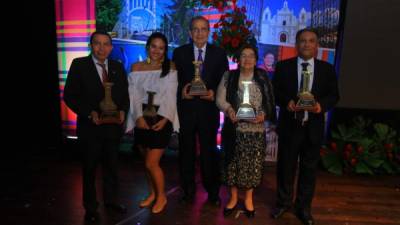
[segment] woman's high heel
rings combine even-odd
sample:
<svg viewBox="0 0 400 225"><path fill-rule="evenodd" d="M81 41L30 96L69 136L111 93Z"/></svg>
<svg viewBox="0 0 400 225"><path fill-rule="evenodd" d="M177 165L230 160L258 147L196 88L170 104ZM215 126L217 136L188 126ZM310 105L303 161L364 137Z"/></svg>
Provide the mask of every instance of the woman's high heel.
<svg viewBox="0 0 400 225"><path fill-rule="evenodd" d="M244 211L245 215L249 218L254 218L255 216L255 210L254 209L251 211L245 208Z"/></svg>
<svg viewBox="0 0 400 225"><path fill-rule="evenodd" d="M236 204L233 208L229 208L225 207L223 210L223 213L224 217L227 217L233 213L236 208Z"/></svg>

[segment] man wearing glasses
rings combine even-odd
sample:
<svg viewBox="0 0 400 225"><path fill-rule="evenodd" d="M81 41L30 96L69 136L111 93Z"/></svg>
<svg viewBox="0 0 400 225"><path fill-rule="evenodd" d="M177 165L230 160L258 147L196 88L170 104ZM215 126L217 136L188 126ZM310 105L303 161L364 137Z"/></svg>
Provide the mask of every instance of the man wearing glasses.
<svg viewBox="0 0 400 225"><path fill-rule="evenodd" d="M196 145L197 139L200 146L200 163L203 186L208 193L208 202L214 205L220 205L219 190L220 183L219 178L219 169L218 165L219 159L216 144L216 138L219 125L219 111L215 103L215 98L216 90L224 72L228 70L228 63L227 56L224 50L211 44L207 43L210 31L209 21L200 15L192 19L190 25L190 35L193 42L179 47L173 52L173 61L175 62L178 73L178 95L177 105L180 125L179 138L179 163L181 184L184 194L181 200L189 203L193 201L196 189L195 178L195 171ZM195 72L193 61L202 61L200 68L200 75L206 86L207 90L207 94L202 96L193 96L189 94L190 84Z"/></svg>

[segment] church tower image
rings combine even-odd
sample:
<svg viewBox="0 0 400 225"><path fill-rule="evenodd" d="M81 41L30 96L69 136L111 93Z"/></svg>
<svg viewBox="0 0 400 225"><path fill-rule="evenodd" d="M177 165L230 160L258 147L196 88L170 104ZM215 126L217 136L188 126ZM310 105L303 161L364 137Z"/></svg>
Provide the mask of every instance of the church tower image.
<svg viewBox="0 0 400 225"><path fill-rule="evenodd" d="M260 43L278 45L288 45L290 46L295 44L295 36L297 31L301 29L306 28L309 23L310 19L310 12L306 12L306 11L303 7L297 16L294 13L289 7L287 1L284 1L283 6L279 11L278 9L276 15L272 15L272 13L269 7L266 7L262 14L261 27L261 36L259 41Z"/></svg>

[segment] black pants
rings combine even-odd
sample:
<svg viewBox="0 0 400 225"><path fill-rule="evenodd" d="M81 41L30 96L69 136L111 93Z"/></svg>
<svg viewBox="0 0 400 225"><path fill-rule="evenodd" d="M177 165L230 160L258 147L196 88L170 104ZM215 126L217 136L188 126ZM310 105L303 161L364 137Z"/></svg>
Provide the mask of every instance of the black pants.
<svg viewBox="0 0 400 225"><path fill-rule="evenodd" d="M103 185L103 199L105 203L115 203L118 186L117 167L117 162L120 139L109 139L104 137L92 135L93 136L80 140L81 149L83 154L83 193L83 204L86 211L95 212L98 206L96 195L96 169L98 164L102 163Z"/></svg>
<svg viewBox="0 0 400 225"><path fill-rule="evenodd" d="M220 184L219 177L219 155L216 146L216 139L219 123L219 115L209 116L203 115L194 109L191 113L180 117L179 148L179 163L180 169L181 185L186 195L192 197L195 193L195 170L196 148L196 135L199 139L200 149L200 161L201 175L204 187L208 193L210 199L218 197Z"/></svg>
<svg viewBox="0 0 400 225"><path fill-rule="evenodd" d="M311 210L311 204L315 189L316 179L316 175L318 164L320 158L319 151L323 135L323 125L317 124L307 124L304 126L295 122L291 128L279 133L279 144L277 170L277 183L278 187L277 194L277 207L289 207L292 205L294 182L297 166L298 165L297 195L295 202L295 208L299 210Z"/></svg>

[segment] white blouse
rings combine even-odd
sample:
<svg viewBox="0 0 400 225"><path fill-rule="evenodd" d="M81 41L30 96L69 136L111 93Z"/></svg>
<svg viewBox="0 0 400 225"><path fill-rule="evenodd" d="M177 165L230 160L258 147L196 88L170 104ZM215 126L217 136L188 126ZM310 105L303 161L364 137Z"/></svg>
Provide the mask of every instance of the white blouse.
<svg viewBox="0 0 400 225"><path fill-rule="evenodd" d="M173 123L174 131L179 131L179 123L176 104L178 83L176 70L172 70L164 77L160 79L161 70L151 70L149 71L136 71L129 73L128 78L129 86L130 108L127 119L126 131L132 130L135 126L136 120L143 115L142 104L148 104L148 91L155 92L153 104L159 107L157 114L166 118Z"/></svg>

